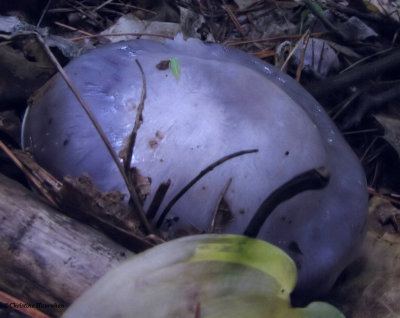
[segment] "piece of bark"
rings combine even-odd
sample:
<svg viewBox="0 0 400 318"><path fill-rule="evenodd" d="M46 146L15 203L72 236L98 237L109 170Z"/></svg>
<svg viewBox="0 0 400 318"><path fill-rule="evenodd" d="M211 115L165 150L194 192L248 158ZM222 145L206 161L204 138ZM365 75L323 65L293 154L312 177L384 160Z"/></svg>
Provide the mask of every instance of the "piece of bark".
<svg viewBox="0 0 400 318"><path fill-rule="evenodd" d="M16 182L0 174L0 289L21 300L31 304L40 303L44 305L50 305L55 304L64 305L64 308L41 308L42 311L56 317L60 316L70 303L95 282L110 269L129 257L134 253L112 241L103 234L90 227L63 215L39 200L36 196Z"/></svg>

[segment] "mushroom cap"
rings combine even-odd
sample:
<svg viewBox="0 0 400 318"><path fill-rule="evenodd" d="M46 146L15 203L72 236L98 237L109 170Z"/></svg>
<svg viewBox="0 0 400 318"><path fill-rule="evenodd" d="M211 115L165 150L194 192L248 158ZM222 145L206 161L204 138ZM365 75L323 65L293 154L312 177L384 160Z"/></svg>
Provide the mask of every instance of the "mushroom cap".
<svg viewBox="0 0 400 318"><path fill-rule="evenodd" d="M135 60L142 65L146 82L146 96L143 113L143 121L137 135L132 161L137 173L151 183L144 188L147 195L143 207L147 209L160 183L170 180L171 185L155 219L157 220L169 201L203 169L225 156L242 150L259 149L257 153L248 153L226 161L201 178L172 208L161 227L173 235L191 226L201 231L207 231L220 195L228 180L232 181L223 197L232 217L222 228L223 233L242 233L263 201L276 189L297 175L307 170L323 166L330 171L330 181L324 189L303 192L280 204L268 218L257 236L282 248L294 259L299 271L297 294L317 295L326 293L342 271L355 257L365 234L367 199L365 176L357 158L321 106L295 81L272 66L245 53L216 44L205 44L195 39L184 40L179 37L164 44L145 40L137 40L108 45L93 50L68 63L65 70L107 135L117 154L123 150L134 123L142 92L142 77ZM89 119L75 97L60 76L56 75L34 97L24 119L23 132L23 145L31 149L37 162L61 179L65 174L75 177L88 173L96 186L103 190L117 190L127 193L122 177ZM164 70L157 68L158 63L175 58L181 69L178 77L169 69Z"/></svg>

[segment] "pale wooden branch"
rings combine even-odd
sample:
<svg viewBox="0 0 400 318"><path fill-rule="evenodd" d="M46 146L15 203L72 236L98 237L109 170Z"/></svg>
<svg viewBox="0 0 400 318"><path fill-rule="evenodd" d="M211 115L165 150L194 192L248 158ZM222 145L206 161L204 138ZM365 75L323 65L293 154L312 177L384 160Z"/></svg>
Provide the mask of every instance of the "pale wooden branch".
<svg viewBox="0 0 400 318"><path fill-rule="evenodd" d="M0 174L0 289L17 298L28 303L55 304L64 305L64 308L46 308L41 310L55 317L60 316L67 306L107 271L132 255L133 253L117 244L98 231L73 219L63 215L43 202L28 190L16 182Z"/></svg>

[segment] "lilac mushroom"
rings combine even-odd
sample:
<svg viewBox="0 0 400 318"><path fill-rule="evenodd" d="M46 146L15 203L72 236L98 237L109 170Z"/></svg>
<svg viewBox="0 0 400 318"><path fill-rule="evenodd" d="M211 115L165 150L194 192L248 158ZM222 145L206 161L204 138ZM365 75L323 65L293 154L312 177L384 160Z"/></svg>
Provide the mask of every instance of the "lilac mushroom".
<svg viewBox="0 0 400 318"><path fill-rule="evenodd" d="M179 199L162 221L161 227L173 235L191 226L205 232L209 227L217 201L228 180L232 181L223 197L233 217L223 228L224 233L243 234L257 209L272 192L304 171L323 166L330 172L329 183L322 189L303 191L278 205L260 228L257 236L282 248L295 260L299 273L296 294L314 297L326 293L346 266L355 258L364 237L366 226L367 197L365 176L357 158L321 106L295 81L272 66L245 53L216 44L205 44L196 39L184 40L179 36L163 44L146 40L137 40L108 45L92 50L69 63L65 70L105 131L116 153L122 150L132 129L142 90L142 76L135 62L136 58L143 68L147 84L147 96L144 107L142 124L138 132L131 165L141 174L151 180L150 190L144 202L144 209L148 208L158 186L170 178L171 184L156 216L156 222L170 200L203 169L224 156L243 150L258 149L258 152L245 154L226 161L201 178L186 194ZM76 177L86 173L90 175L97 187L103 190L119 190L127 194L124 182L98 134L84 111L61 77L57 75L36 95L26 113L23 128L23 145L30 148L38 162L58 177L69 175ZM168 69L164 70L157 68L158 63L172 59L179 63L180 75L176 76Z"/></svg>

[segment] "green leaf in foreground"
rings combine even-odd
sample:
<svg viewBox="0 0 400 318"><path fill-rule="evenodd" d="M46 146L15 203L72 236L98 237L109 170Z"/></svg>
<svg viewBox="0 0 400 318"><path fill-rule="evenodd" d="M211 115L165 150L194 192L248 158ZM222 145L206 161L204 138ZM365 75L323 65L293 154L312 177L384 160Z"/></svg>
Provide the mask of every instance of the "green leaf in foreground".
<svg viewBox="0 0 400 318"><path fill-rule="evenodd" d="M266 248L266 242L254 239L250 239L244 236L230 235L223 235L214 240L208 240L200 243L196 246L194 255L188 260L189 262L204 261L219 261L239 264L259 270L275 278L282 287L282 294L286 295L292 291L295 285L297 277L296 267L293 262L284 251L271 245Z"/></svg>
<svg viewBox="0 0 400 318"><path fill-rule="evenodd" d="M136 256L112 270L103 277L71 306L63 317L155 317L206 317L211 318L224 317L243 318L241 317L308 318L322 317L327 318L343 318L342 314L331 305L319 302L311 303L307 308L290 308L289 294L295 285L296 277L295 265L288 255L278 248L263 241L236 235L212 235L190 236L164 243Z"/></svg>

